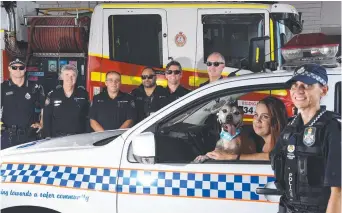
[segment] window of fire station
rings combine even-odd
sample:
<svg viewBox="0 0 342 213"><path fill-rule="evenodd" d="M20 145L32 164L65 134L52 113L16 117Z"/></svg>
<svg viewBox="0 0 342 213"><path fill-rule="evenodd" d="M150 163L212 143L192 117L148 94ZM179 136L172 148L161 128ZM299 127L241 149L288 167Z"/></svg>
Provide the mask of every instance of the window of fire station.
<svg viewBox="0 0 342 213"><path fill-rule="evenodd" d="M162 51L162 23L161 16L156 14L150 14L148 15L141 14L137 15L113 15L109 17L109 45L110 59L112 60L134 64L156 67L162 67L163 63L162 58L163 58Z"/></svg>
<svg viewBox="0 0 342 213"><path fill-rule="evenodd" d="M244 69L249 69L248 63L249 43L252 38L264 36L264 14L222 14L218 15L202 15L203 33L204 61L204 63L210 53L215 52L220 52L225 57L226 67L240 68L240 63L241 59L245 58L248 60L243 60L242 65Z"/></svg>

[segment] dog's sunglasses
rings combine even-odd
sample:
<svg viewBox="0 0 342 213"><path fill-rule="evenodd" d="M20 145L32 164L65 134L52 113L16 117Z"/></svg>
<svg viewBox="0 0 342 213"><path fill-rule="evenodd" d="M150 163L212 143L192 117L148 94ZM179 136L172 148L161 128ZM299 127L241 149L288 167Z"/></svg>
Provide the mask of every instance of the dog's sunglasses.
<svg viewBox="0 0 342 213"><path fill-rule="evenodd" d="M142 80L148 79L152 79L156 76L154 75L143 75L141 76Z"/></svg>
<svg viewBox="0 0 342 213"><path fill-rule="evenodd" d="M166 70L165 73L169 75L171 75L173 72L174 75L178 75L182 72L179 70Z"/></svg>
<svg viewBox="0 0 342 213"><path fill-rule="evenodd" d="M207 62L206 64L208 67L213 66L217 67L221 64L225 64L222 62Z"/></svg>
<svg viewBox="0 0 342 213"><path fill-rule="evenodd" d="M11 66L11 69L14 70L19 70L17 69L21 70L24 70L25 68L25 66Z"/></svg>

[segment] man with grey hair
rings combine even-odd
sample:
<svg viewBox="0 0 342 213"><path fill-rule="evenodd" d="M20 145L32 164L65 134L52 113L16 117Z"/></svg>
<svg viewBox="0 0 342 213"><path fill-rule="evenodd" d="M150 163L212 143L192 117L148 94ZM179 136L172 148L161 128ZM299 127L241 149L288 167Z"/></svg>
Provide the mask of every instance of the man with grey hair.
<svg viewBox="0 0 342 213"><path fill-rule="evenodd" d="M225 67L225 60L223 55L218 52L213 52L208 56L206 64L207 66L207 68L209 80L199 85L201 87L207 84L211 83L215 81L223 78L222 73L222 72Z"/></svg>
<svg viewBox="0 0 342 213"><path fill-rule="evenodd" d="M63 84L58 86L50 92L49 92L45 102L45 106L43 116L43 122L44 126L43 128L45 137L56 137L60 136L84 133L86 130L87 118L89 107L88 93L82 86L76 87L76 83L78 72L77 68L73 65L67 64L61 68L60 80L62 80Z"/></svg>

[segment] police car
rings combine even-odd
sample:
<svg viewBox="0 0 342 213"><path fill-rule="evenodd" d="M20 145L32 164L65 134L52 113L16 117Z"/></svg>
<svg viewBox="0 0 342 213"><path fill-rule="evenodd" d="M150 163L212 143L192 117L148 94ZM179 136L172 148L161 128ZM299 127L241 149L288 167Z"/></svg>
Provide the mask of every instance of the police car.
<svg viewBox="0 0 342 213"><path fill-rule="evenodd" d="M210 150L215 142L215 135L206 121L212 110L220 106L220 100L233 99L238 100L250 93L269 95L285 96L289 94L284 83L291 77L292 72L278 71L271 73L260 73L223 79L195 90L170 104L129 129L77 135L27 143L1 151L1 212L42 212L49 213L56 212L71 213L116 212L120 213L135 212L159 212L168 213L195 212L199 213L216 212L235 212L246 213L255 212L272 213L277 212L279 197L274 189L274 178L269 161L218 161L210 160L200 164L191 163L197 155ZM329 87L328 95L321 102L328 110L341 112L341 68L328 69ZM245 131L251 131L250 118L245 116ZM253 113L253 103L247 113Z"/></svg>

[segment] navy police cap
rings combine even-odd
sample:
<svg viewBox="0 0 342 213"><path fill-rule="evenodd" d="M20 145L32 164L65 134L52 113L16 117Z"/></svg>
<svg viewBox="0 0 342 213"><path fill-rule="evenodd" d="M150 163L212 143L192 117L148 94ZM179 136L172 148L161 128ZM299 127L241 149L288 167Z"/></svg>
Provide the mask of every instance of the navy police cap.
<svg viewBox="0 0 342 213"><path fill-rule="evenodd" d="M25 63L18 58L15 59L9 63L9 66L11 66L15 64L20 64L24 66L25 66Z"/></svg>
<svg viewBox="0 0 342 213"><path fill-rule="evenodd" d="M286 82L286 84L290 85L294 82L299 81L304 83L310 85L317 83L319 83L323 85L323 86L327 85L328 81L328 78L327 73L325 68L317 64L307 64L300 66L295 69L294 74L291 79Z"/></svg>

